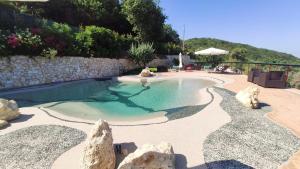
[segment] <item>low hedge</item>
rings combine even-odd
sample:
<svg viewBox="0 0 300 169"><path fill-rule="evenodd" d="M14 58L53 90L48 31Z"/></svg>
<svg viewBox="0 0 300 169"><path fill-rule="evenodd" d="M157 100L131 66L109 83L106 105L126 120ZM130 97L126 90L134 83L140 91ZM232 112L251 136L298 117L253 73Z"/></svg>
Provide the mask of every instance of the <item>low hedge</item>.
<svg viewBox="0 0 300 169"><path fill-rule="evenodd" d="M15 55L24 55L35 56L43 54L45 50L55 50L56 55L61 56L73 56L77 55L89 57L119 57L129 49L131 43L134 43L134 39L130 36L125 35L121 35L111 30L101 27L93 26L89 26L76 30L65 24L54 23L50 25L44 25L40 27L20 28L15 27L13 30L0 30L0 56Z"/></svg>

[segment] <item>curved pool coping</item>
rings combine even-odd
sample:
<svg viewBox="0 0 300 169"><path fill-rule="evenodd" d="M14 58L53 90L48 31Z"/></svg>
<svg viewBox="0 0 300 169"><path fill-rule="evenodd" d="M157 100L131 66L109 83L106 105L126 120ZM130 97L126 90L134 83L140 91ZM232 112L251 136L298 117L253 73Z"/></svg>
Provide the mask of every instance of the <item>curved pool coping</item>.
<svg viewBox="0 0 300 169"><path fill-rule="evenodd" d="M174 116L170 118L167 112L156 112L155 115L144 116L140 118L134 118L121 120L115 119L108 119L102 118L105 120L112 126L138 126L147 125L160 124L165 123L169 121L188 117L198 113L214 101L214 95L207 89L214 87L224 87L222 86L230 81L226 79L222 80L221 79L208 76L188 76L184 77L159 75L157 76L147 78L148 82L153 82L172 79L181 78L195 79L212 81L216 83L210 87L205 87L198 90L199 94L206 99L199 100L201 101L196 106L200 106L196 108L191 108L193 112L185 114L179 113ZM94 124L97 120L89 120L71 116L68 116L62 113L47 108L41 107L37 107L51 117L58 119L62 121L76 123L90 124L90 125ZM132 76L127 76L115 77L111 80L116 80L122 82L139 82L141 77L134 75ZM186 109L185 110L189 110L189 107Z"/></svg>

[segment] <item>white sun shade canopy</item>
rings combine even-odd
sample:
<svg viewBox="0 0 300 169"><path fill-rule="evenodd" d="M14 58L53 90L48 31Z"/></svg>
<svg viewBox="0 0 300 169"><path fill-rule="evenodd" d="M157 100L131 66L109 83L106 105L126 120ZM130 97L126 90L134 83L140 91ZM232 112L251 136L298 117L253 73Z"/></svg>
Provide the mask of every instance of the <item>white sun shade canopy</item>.
<svg viewBox="0 0 300 169"><path fill-rule="evenodd" d="M204 50L198 51L196 51L195 54L198 55L207 55L211 56L220 55L225 55L229 53L228 51L220 49L214 48L209 48Z"/></svg>
<svg viewBox="0 0 300 169"><path fill-rule="evenodd" d="M182 58L182 54L180 52L179 57L179 68L182 68L183 67Z"/></svg>

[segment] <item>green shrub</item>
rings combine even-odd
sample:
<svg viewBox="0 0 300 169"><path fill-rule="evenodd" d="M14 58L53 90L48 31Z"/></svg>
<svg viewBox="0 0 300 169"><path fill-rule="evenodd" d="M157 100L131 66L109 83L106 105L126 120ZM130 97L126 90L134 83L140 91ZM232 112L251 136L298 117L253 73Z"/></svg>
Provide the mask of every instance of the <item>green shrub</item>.
<svg viewBox="0 0 300 169"><path fill-rule="evenodd" d="M41 51L42 47L42 41L40 36L32 33L27 29L24 30L18 29L15 34L20 41L20 45L17 49L19 54L35 55L39 55Z"/></svg>
<svg viewBox="0 0 300 169"><path fill-rule="evenodd" d="M149 70L152 72L157 72L157 68L150 67Z"/></svg>
<svg viewBox="0 0 300 169"><path fill-rule="evenodd" d="M126 37L121 36L117 33L111 30L102 27L92 26L88 26L84 28L82 28L80 32L76 34L76 39L80 47L80 49L79 47L81 53L87 55L85 56L100 57L115 57L120 55L122 51L122 47L124 47L126 43Z"/></svg>
<svg viewBox="0 0 300 169"><path fill-rule="evenodd" d="M122 12L126 17L129 22L133 27L133 31L136 35L137 39L141 42L158 42L164 39L164 30L163 28L166 17L163 13L162 10L157 1L149 0L124 0L122 1L121 10Z"/></svg>
<svg viewBox="0 0 300 169"><path fill-rule="evenodd" d="M182 53L182 50L180 46L180 45L173 43L156 43L154 46L157 52L157 53L167 55L178 55L181 51Z"/></svg>
<svg viewBox="0 0 300 169"><path fill-rule="evenodd" d="M61 38L69 39L74 40L75 34L75 33L79 31L77 28L69 26L70 25L54 22L49 22L49 21L44 19L39 23L41 24L40 27L43 31L44 33L49 34L55 35Z"/></svg>
<svg viewBox="0 0 300 169"><path fill-rule="evenodd" d="M10 33L9 31L5 31L0 29L0 57L6 56L9 55L9 52L7 48L7 38Z"/></svg>
<svg viewBox="0 0 300 169"><path fill-rule="evenodd" d="M58 53L56 49L48 48L47 49L43 49L42 54L41 52L41 56L51 59L54 59Z"/></svg>
<svg viewBox="0 0 300 169"><path fill-rule="evenodd" d="M12 54L31 55L39 55L42 49L42 45L43 45L41 38L39 35L34 34L27 29L23 30L24 29L17 29L15 28L14 32L10 32L9 30L4 30L0 31L0 43L1 41L0 48L0 53L3 57L4 56Z"/></svg>
<svg viewBox="0 0 300 169"><path fill-rule="evenodd" d="M293 74L289 77L289 82L291 87L296 87L294 88L300 89L300 72L297 72Z"/></svg>
<svg viewBox="0 0 300 169"><path fill-rule="evenodd" d="M40 33L44 40L45 46L49 48L52 48L57 50L59 55L79 55L78 45L77 45L75 37L76 34L79 30L66 24L62 24L54 22L51 22L44 20L41 23L41 28L40 26L41 31Z"/></svg>
<svg viewBox="0 0 300 169"><path fill-rule="evenodd" d="M144 66L145 67L147 63L148 63L154 59L154 54L155 50L152 43L143 43L136 45L132 44L131 47L128 52L129 54L130 59L131 59L137 64L140 66Z"/></svg>

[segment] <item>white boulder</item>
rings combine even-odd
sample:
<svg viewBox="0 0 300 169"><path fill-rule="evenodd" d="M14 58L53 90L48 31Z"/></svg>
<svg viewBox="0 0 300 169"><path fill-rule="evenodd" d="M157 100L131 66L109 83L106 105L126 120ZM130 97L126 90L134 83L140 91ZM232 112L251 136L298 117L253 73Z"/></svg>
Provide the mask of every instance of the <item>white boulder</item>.
<svg viewBox="0 0 300 169"><path fill-rule="evenodd" d="M260 92L258 88L253 86L250 86L246 88L247 89L242 90L236 95L236 99L241 102L241 103L247 107L251 108L255 109L253 108L258 108L259 104L258 98L259 92Z"/></svg>
<svg viewBox="0 0 300 169"><path fill-rule="evenodd" d="M18 117L20 114L17 103L13 100L0 99L0 120L2 120L7 121L12 120Z"/></svg>
<svg viewBox="0 0 300 169"><path fill-rule="evenodd" d="M143 77L151 77L155 75L150 71L148 67L147 67L141 71L140 76Z"/></svg>
<svg viewBox="0 0 300 169"><path fill-rule="evenodd" d="M0 120L0 129L8 125L8 122L4 120Z"/></svg>
<svg viewBox="0 0 300 169"><path fill-rule="evenodd" d="M139 148L134 152L128 155L120 164L118 168L119 169L174 169L175 167L175 156L171 144L163 142L162 144L156 145L146 144Z"/></svg>
<svg viewBox="0 0 300 169"><path fill-rule="evenodd" d="M81 164L81 169L115 169L116 158L113 146L113 140L111 130L109 127L108 123L102 120L98 120L95 124L91 130L89 135L86 141L86 143Z"/></svg>

